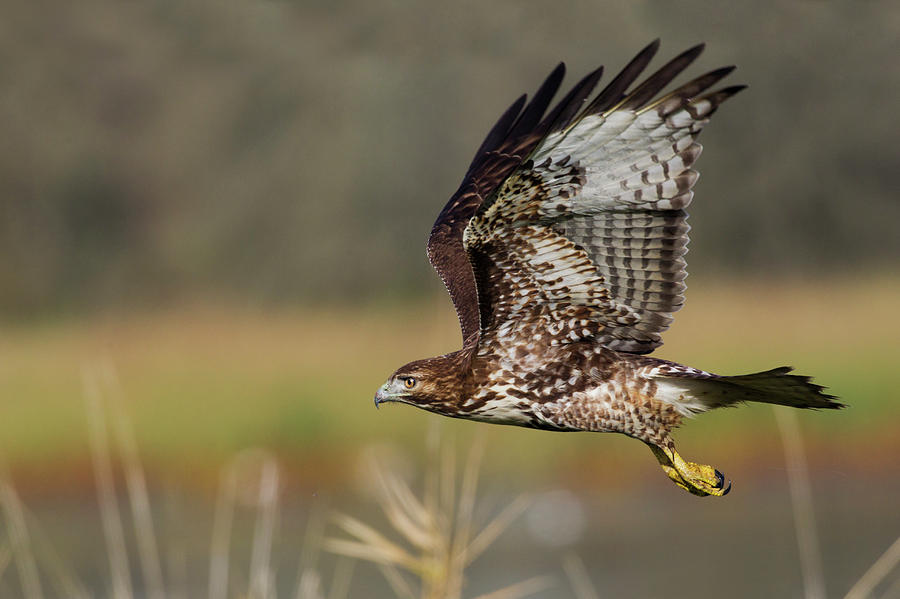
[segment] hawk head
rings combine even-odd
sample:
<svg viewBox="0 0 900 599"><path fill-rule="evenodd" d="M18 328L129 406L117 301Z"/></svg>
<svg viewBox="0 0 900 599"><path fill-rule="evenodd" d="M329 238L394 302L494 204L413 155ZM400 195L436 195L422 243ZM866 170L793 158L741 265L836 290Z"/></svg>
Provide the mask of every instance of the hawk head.
<svg viewBox="0 0 900 599"><path fill-rule="evenodd" d="M452 355L415 361L398 368L377 391L374 398L376 407L383 403L390 402L404 403L430 411L441 413L453 412L453 406L459 394L459 367Z"/></svg>

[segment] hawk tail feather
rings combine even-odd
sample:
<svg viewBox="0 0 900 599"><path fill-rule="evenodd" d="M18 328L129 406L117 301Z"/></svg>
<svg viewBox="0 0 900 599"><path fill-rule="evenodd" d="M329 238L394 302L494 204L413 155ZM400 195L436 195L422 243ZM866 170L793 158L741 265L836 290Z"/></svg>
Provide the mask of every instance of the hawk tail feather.
<svg viewBox="0 0 900 599"><path fill-rule="evenodd" d="M823 387L811 382L811 377L791 373L792 367L780 367L771 370L738 376L718 376L705 373L698 375L686 372L681 375L661 377L658 381L662 383L663 399L671 403L684 414L689 415L720 407L726 407L745 402L765 403L805 409L839 409L845 407L835 396L825 393Z"/></svg>

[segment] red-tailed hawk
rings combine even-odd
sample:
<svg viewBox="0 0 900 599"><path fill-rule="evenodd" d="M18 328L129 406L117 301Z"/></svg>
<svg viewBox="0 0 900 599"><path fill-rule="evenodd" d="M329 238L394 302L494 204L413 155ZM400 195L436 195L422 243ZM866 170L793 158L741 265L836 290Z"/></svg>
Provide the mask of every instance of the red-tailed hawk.
<svg viewBox="0 0 900 599"><path fill-rule="evenodd" d="M686 209L698 174L691 167L702 151L695 139L719 105L745 86L708 90L734 69L723 67L700 76L663 95L657 95L702 52L702 44L680 54L636 86L632 86L658 49L658 40L645 48L600 92L591 98L603 68L588 73L550 112L546 112L566 70L562 63L547 77L529 104L522 95L500 118L481 145L461 185L438 216L427 245L429 259L448 289L462 326L463 349L446 355L412 362L398 369L376 393L374 403L401 402L447 416L550 430L620 432L647 443L669 477L682 488L698 495L725 495L731 484L715 468L685 461L675 450L671 434L684 417L747 401L807 408L838 408L843 406L807 377L789 374L788 366L741 376L721 376L647 355L662 344L661 337L684 302L688 232Z"/></svg>

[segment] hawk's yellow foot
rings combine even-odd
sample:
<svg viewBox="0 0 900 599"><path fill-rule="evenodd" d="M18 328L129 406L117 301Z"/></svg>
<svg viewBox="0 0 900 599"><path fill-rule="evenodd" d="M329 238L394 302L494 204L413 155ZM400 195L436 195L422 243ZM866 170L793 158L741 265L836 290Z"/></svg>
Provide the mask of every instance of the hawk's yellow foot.
<svg viewBox="0 0 900 599"><path fill-rule="evenodd" d="M673 467L665 464L661 462L662 468L669 478L677 485L685 490L689 492L693 492L692 490L682 478L678 471Z"/></svg>
<svg viewBox="0 0 900 599"><path fill-rule="evenodd" d="M731 490L731 481L726 479L722 473L710 466L689 462L683 459L673 448L662 448L651 444L652 450L664 471L675 484L695 495L704 496L723 496Z"/></svg>

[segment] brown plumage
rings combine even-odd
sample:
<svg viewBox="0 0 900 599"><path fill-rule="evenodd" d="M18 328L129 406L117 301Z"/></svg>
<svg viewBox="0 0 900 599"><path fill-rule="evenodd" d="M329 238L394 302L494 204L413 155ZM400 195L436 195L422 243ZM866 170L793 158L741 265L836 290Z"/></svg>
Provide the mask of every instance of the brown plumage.
<svg viewBox="0 0 900 599"><path fill-rule="evenodd" d="M697 495L723 495L730 487L721 474L710 467L684 461L675 450L670 434L683 417L748 400L806 408L837 408L842 406L806 377L789 374L789 367L743 376L722 376L644 355L662 345L661 336L684 301L688 231L686 207L691 203L697 172L691 169L702 148L695 140L715 109L745 86L708 90L734 69L719 68L658 96L702 51L702 45L686 50L637 85L633 85L658 50L658 40L642 50L607 86L591 98L603 68L589 73L550 111L549 106L563 79L564 65L555 68L528 103L521 96L496 123L477 152L460 187L440 213L428 239L428 257L447 288L461 323L463 349L444 356L413 362L398 369L376 394L375 402L403 402L447 416L552 430L620 432L647 442L673 482Z"/></svg>

